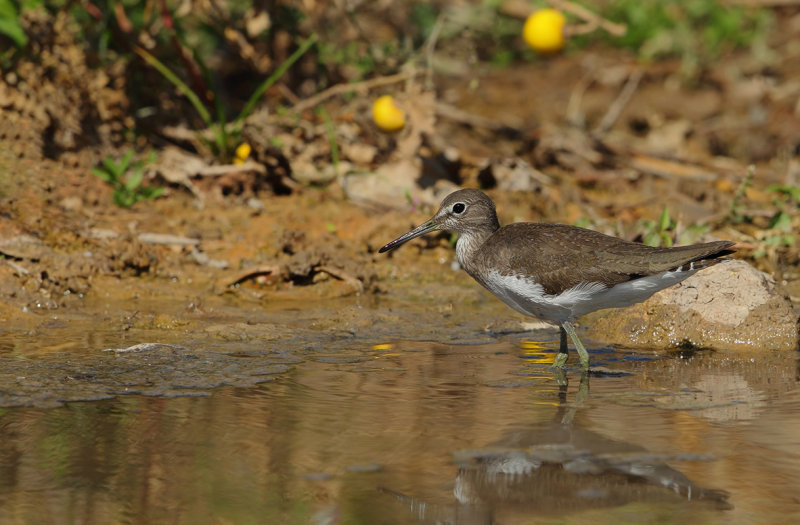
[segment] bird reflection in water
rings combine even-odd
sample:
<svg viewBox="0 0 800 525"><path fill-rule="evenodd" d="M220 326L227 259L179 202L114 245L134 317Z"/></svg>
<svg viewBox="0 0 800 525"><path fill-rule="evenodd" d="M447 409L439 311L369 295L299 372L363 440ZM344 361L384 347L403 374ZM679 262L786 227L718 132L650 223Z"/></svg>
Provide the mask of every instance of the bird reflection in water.
<svg viewBox="0 0 800 525"><path fill-rule="evenodd" d="M575 416L588 392L588 375L584 372L573 403L567 403L567 379L556 369L556 380L560 385L558 411L550 422L535 424L522 424L506 433L501 440L476 450L456 452L455 459L458 469L453 491L456 501L450 505L428 505L424 500L384 488L380 490L403 503L416 521L421 523L494 524L497 514L562 515L594 509L619 507L630 503L671 504L687 502L707 506L711 510L731 509L726 491L699 487L681 472L668 465L667 461L697 461L705 458L690 455L672 456L655 455L638 445L612 439L575 424Z"/></svg>

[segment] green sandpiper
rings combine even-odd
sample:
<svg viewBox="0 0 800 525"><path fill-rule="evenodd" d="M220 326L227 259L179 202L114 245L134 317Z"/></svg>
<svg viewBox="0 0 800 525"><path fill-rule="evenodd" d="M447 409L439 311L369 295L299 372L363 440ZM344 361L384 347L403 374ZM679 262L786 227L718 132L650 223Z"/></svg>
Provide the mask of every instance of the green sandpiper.
<svg viewBox="0 0 800 525"><path fill-rule="evenodd" d="M658 291L678 283L702 269L726 260L725 256L733 253L731 241L718 241L679 247L653 247L610 236L591 230L567 225L548 223L515 223L500 227L493 201L482 191L475 189L462 189L448 195L432 218L382 247L378 253L387 252L412 239L433 231L443 230L459 234L456 246L457 259L465 271L498 298L518 312L558 325L560 329L560 351L553 366L563 368L567 360L567 334L573 342L583 369L589 369L589 355L576 333L573 324L576 318L597 310L615 307L626 307L645 300Z"/></svg>

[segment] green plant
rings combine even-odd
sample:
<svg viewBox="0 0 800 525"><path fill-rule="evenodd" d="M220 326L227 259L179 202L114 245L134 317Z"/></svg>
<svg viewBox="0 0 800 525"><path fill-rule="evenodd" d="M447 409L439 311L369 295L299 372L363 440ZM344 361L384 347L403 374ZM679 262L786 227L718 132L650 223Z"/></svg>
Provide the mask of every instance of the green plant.
<svg viewBox="0 0 800 525"><path fill-rule="evenodd" d="M160 73L180 91L186 97L213 134L214 139L212 143L208 143L214 153L224 160L229 160L233 151L240 144L243 121L252 113L260 99L269 87L273 85L317 40L316 34L312 34L308 39L253 91L243 108L234 119L229 121L222 106L219 94L211 90L216 112L214 117L204 105L199 95L183 81L170 69L156 57L138 45L135 49L137 54ZM200 135L201 140L206 140Z"/></svg>
<svg viewBox="0 0 800 525"><path fill-rule="evenodd" d="M793 220L800 205L800 187L784 185L771 185L765 190L769 193L775 193L777 197L772 200L776 210L770 219L766 229L763 233L762 242L753 254L754 259L765 256L769 247L792 247L796 242L793 225Z"/></svg>
<svg viewBox="0 0 800 525"><path fill-rule="evenodd" d="M796 241L796 237L791 231L791 219L787 219L788 216L779 213L780 220L759 235L760 240L753 254L753 258L757 259L765 256L775 248L780 247L789 247L794 245Z"/></svg>
<svg viewBox="0 0 800 525"><path fill-rule="evenodd" d="M0 34L4 35L12 40L17 48L22 48L27 44L28 38L23 29L19 19L19 14L16 6L17 2L13 2L10 0L0 0ZM21 7L23 10L32 6L39 2L23 1Z"/></svg>
<svg viewBox="0 0 800 525"><path fill-rule="evenodd" d="M392 56L392 49L377 50L367 46L361 42L350 42L342 45L338 44L321 44L318 46L319 52L319 63L329 67L333 65L344 65L351 66L355 69L355 74L351 80L360 80L370 75L375 73L379 66L379 59L376 55Z"/></svg>
<svg viewBox="0 0 800 525"><path fill-rule="evenodd" d="M130 207L139 201L155 199L163 193L164 187L144 186L142 184L146 164L154 163L155 153L151 152L146 162L140 160L133 162L134 151L130 150L117 162L111 157L106 157L101 167L91 169L93 174L111 186L114 191L113 196L114 203L121 207Z"/></svg>
<svg viewBox="0 0 800 525"><path fill-rule="evenodd" d="M765 190L769 193L776 193L786 198L789 202L789 203L795 207L800 207L800 187L788 185L771 185ZM776 202L779 206L780 204Z"/></svg>
<svg viewBox="0 0 800 525"><path fill-rule="evenodd" d="M612 44L633 50L642 58L648 60L671 57L681 57L683 74L692 74L700 65L710 62L723 52L738 48L765 46L766 37L772 21L772 15L768 9L737 6L715 0L665 0L654 2L635 0L615 0L601 14L610 19L627 25L627 33L623 36L610 39Z"/></svg>
<svg viewBox="0 0 800 525"><path fill-rule="evenodd" d="M673 245L673 234L677 223L671 219L669 213L668 208L665 206L658 221L643 220L642 225L645 230L643 237L644 244L651 246L658 247L662 246L669 247Z"/></svg>
<svg viewBox="0 0 800 525"><path fill-rule="evenodd" d="M729 207L726 217L727 220L735 224L741 223L746 221L749 222L752 218L743 214L743 207L742 202L746 194L747 188L751 186L755 175L755 166L753 165L748 166L746 175L737 188Z"/></svg>

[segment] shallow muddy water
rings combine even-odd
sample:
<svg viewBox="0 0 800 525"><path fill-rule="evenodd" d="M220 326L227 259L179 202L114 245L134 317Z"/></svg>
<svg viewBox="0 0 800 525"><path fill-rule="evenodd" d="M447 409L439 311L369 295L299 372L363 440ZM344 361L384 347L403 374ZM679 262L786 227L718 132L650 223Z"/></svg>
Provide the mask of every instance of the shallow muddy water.
<svg viewBox="0 0 800 525"><path fill-rule="evenodd" d="M703 352L690 356L619 353L591 344L593 364L600 372L585 378L572 369L561 379L546 365L554 356L556 340L533 344L531 336L555 337L552 331L484 337L483 345L355 340L309 345L220 341L204 344L172 334L161 344L137 347L134 334L116 342L111 334L84 337L82 349L64 340L6 343L1 348L0 402L0 523L397 523L794 523L800 516L800 388L797 356L721 356Z"/></svg>

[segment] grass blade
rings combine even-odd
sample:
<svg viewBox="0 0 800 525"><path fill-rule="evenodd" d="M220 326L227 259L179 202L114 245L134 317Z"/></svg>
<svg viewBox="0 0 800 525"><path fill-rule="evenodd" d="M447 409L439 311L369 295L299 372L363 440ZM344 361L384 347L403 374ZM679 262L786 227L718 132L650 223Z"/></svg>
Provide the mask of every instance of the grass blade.
<svg viewBox="0 0 800 525"><path fill-rule="evenodd" d="M339 151L333 122L330 116L323 106L318 107L318 112L322 117L326 127L331 153L331 160L334 167L334 172L338 177L339 173Z"/></svg>
<svg viewBox="0 0 800 525"><path fill-rule="evenodd" d="M317 34L312 32L312 35L289 57L255 90L248 100L246 104L235 120L233 125L238 125L251 114L260 98L269 87L273 84L317 41Z"/></svg>
<svg viewBox="0 0 800 525"><path fill-rule="evenodd" d="M196 93L165 65L154 56L144 49L139 46L135 46L134 50L144 60L163 75L168 80L180 91L184 94L209 128L212 126L213 122L210 114Z"/></svg>

